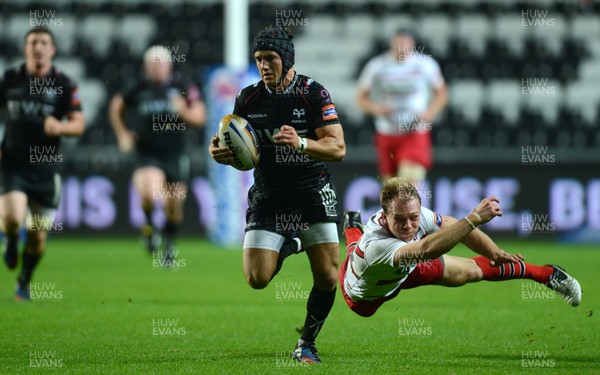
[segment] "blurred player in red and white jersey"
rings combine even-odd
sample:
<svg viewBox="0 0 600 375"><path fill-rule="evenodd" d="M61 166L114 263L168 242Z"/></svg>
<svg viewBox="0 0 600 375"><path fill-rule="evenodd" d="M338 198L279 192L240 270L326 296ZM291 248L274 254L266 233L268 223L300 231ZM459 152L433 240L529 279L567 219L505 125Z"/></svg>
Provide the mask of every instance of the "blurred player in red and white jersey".
<svg viewBox="0 0 600 375"><path fill-rule="evenodd" d="M154 253L159 250L161 239L152 219L153 210L158 201L164 201L166 223L164 228L165 246L165 265L170 266L175 253L174 240L178 228L183 219L184 204L187 193L187 182L190 164L185 152L184 141L189 126L201 127L205 124L206 111L199 90L195 84L183 81L173 70L173 57L169 49L163 46L151 46L144 55L144 65L145 79L138 82L135 86L118 93L112 98L110 106L110 120L121 151L127 153L136 148L137 164L133 176L133 183L140 197L146 221L141 230L149 252ZM135 122L127 124L125 118L125 111L132 111L135 115Z"/></svg>
<svg viewBox="0 0 600 375"><path fill-rule="evenodd" d="M431 126L436 116L447 104L447 89L439 65L432 57L416 51L413 34L408 29L401 29L390 39L390 50L369 60L359 77L357 103L362 110L375 117L377 157L380 177L384 181L394 176L404 177L414 183L424 180L427 171L432 165Z"/></svg>
<svg viewBox="0 0 600 375"><path fill-rule="evenodd" d="M6 236L3 256L8 269L16 269L19 261L19 232L25 225L28 217L27 234L22 256L22 268L17 281L16 299L21 300L30 300L30 280L45 250L48 231L52 229L61 193L60 166L63 160L59 150L62 136L79 136L83 134L85 126L76 82L55 67L52 60L56 52L53 33L47 28L33 28L26 33L24 47L25 63L17 68L11 68L4 72L0 80L0 107L6 107L7 118L5 133L1 148L0 183L0 214Z"/></svg>
<svg viewBox="0 0 600 375"><path fill-rule="evenodd" d="M521 278L530 279L546 285L560 295L572 306L578 306L581 300L581 288L577 281L557 266L539 266L523 262L521 254L511 254L504 251L488 236L476 227L502 215L498 200L494 197L485 198L468 216L460 220L437 214L421 206L420 196L414 185L407 180L396 177L385 182L380 195L382 209L372 216L364 228L360 221L360 213L346 212L345 232L347 243L347 258L340 269L339 280L343 295L350 308L359 315L366 317L372 316L383 303L397 296L401 290L426 285L436 285L454 287L483 280L498 281ZM446 255L459 241L479 255L473 258Z"/></svg>

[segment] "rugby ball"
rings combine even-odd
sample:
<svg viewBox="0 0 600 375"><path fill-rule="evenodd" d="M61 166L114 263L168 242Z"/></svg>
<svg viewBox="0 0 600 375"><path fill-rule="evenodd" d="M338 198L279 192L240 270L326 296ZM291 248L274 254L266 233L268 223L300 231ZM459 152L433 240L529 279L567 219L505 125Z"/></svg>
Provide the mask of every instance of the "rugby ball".
<svg viewBox="0 0 600 375"><path fill-rule="evenodd" d="M227 147L234 153L234 161L232 166L238 170L245 171L253 169L258 163L260 155L260 146L255 132L247 120L234 114L230 114L223 117L219 122L217 134L220 147Z"/></svg>

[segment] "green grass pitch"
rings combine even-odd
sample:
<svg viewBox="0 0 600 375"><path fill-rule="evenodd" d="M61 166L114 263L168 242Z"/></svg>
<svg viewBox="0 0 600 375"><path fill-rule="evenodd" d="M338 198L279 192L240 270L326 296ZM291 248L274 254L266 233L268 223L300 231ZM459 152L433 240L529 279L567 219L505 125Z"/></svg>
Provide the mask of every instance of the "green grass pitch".
<svg viewBox="0 0 600 375"><path fill-rule="evenodd" d="M433 286L404 291L394 300L387 303L372 318L361 318L350 311L338 291L335 305L319 337L318 346L323 364L319 366L301 366L288 359L305 315L305 299L312 285L308 262L304 254L288 258L282 271L266 289L257 291L247 287L242 273L241 250L222 250L201 239L183 239L179 241L179 270L167 270L156 267L135 238L69 238L57 236L49 242L47 254L33 280L38 300L27 303L15 302L13 296L16 273L0 270L0 374L31 373L131 374L142 373L255 374L311 373L318 374L555 374L600 374L599 278L600 247L572 246L531 242L499 242L506 250L522 252L530 263L559 263L580 280L584 291L582 306L573 309L561 299L528 281L484 282L451 289ZM470 255L464 248L457 248L453 254Z"/></svg>

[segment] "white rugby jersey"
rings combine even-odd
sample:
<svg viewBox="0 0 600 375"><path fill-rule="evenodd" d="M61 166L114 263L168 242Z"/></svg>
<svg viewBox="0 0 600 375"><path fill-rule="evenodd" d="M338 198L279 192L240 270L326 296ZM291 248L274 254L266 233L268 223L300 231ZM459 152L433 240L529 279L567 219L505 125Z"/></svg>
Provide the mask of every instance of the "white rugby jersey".
<svg viewBox="0 0 600 375"><path fill-rule="evenodd" d="M394 266L393 261L395 252L404 245L418 241L425 236L439 230L442 224L442 216L422 206L421 211L419 228L413 239L409 242L405 242L393 236L382 223L382 210L377 211L369 220L364 229L364 233L358 243L358 247L349 255L351 259L348 263L344 281L344 288L347 294L354 300L372 300L392 294L415 268L418 260L408 261L406 265Z"/></svg>
<svg viewBox="0 0 600 375"><path fill-rule="evenodd" d="M394 108L394 112L387 116L375 116L375 122L376 130L381 134L393 135L417 131L424 131L425 126L411 125L411 121L418 123L418 115L427 109L431 96L431 89L439 88L445 83L438 63L430 56L415 52L411 53L405 61L400 62L387 51L371 59L366 65L359 78L359 85L370 90L371 99L376 102L385 104Z"/></svg>

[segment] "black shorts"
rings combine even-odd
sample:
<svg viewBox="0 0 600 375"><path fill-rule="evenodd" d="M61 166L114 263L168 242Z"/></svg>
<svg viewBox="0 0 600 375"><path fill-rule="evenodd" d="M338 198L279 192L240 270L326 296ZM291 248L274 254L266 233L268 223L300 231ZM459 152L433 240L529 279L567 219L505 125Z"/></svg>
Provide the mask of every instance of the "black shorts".
<svg viewBox="0 0 600 375"><path fill-rule="evenodd" d="M248 195L248 207L246 215L246 231L255 230L266 230L286 236L308 229L307 226L314 223L329 222L339 223L339 207L334 187L330 182L321 187L293 193L282 191L268 191L260 189L253 185L250 189Z"/></svg>
<svg viewBox="0 0 600 375"><path fill-rule="evenodd" d="M26 170L19 171L2 168L0 171L0 194L4 194L13 191L19 191L25 193L29 200L35 201L43 207L55 209L58 207L60 201L61 187L61 176L57 173L38 173Z"/></svg>
<svg viewBox="0 0 600 375"><path fill-rule="evenodd" d="M138 158L135 169L151 166L158 168L164 172L166 177L166 182L187 182L190 175L190 161L188 155L184 154L170 156L162 156L138 154Z"/></svg>

